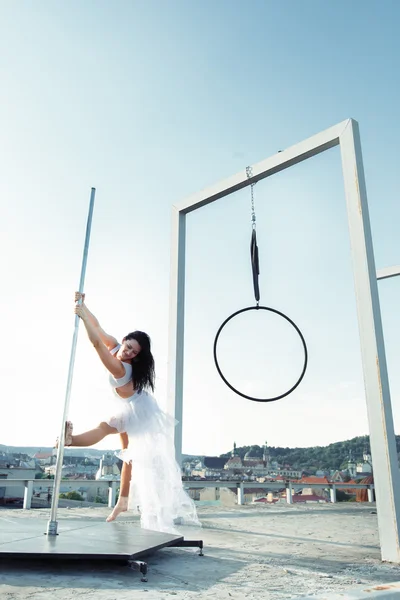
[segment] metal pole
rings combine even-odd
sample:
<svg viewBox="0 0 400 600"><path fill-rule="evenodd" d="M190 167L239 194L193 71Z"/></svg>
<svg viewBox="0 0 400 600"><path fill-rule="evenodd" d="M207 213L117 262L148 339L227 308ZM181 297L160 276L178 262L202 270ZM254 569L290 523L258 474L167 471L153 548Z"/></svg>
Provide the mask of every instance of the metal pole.
<svg viewBox="0 0 400 600"><path fill-rule="evenodd" d="M52 499L50 519L47 525L47 535L57 535L58 522L56 521L62 470L64 453L65 435L65 425L68 415L76 350L79 326L79 318L76 314L75 319L75 324L70 357L69 368L67 382L61 431L59 438L57 457ZM79 291L83 294L89 245L91 228L95 196L95 188L91 188L91 192L89 210L87 221L85 241L80 279L79 287Z"/></svg>

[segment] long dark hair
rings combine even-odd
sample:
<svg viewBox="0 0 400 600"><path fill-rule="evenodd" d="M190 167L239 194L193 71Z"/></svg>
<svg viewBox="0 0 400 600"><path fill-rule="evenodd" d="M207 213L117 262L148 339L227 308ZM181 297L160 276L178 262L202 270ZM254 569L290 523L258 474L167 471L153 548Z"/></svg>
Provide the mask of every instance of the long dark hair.
<svg viewBox="0 0 400 600"><path fill-rule="evenodd" d="M140 392L147 387L154 391L155 379L155 364L153 356L151 352L151 341L149 336L145 333L141 331L135 331L130 333L123 338L123 342L134 339L139 343L141 349L137 356L131 361L132 367L132 376L135 389Z"/></svg>

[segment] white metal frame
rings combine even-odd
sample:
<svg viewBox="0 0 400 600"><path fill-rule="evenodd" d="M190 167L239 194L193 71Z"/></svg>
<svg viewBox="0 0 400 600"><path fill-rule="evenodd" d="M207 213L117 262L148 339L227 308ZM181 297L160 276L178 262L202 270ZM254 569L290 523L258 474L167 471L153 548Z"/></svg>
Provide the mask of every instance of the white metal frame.
<svg viewBox="0 0 400 600"><path fill-rule="evenodd" d="M186 215L221 198L336 146L340 146L347 208L364 378L369 423L371 451L373 458L378 520L382 560L400 562L399 530L400 514L400 481L380 308L377 280L400 275L400 267L387 268L377 272L375 266L358 123L354 119L349 119L322 132L263 161L252 166L253 177L248 178L245 170L228 179L194 195L177 206L173 206L170 287L170 328L168 397L169 409L178 421L175 433L176 460L181 461L182 438L185 287L185 243Z"/></svg>
<svg viewBox="0 0 400 600"><path fill-rule="evenodd" d="M400 266L394 266L392 267L388 267L381 269L377 271L377 279L380 280L394 277L400 275Z"/></svg>

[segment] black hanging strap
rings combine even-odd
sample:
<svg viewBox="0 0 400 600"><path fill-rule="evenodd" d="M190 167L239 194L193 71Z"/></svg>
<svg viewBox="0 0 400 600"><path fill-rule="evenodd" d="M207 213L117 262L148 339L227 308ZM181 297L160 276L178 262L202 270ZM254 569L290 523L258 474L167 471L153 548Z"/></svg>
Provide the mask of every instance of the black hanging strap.
<svg viewBox="0 0 400 600"><path fill-rule="evenodd" d="M256 218L254 200L254 187L255 183L251 183L250 187L251 191L251 214L252 230L250 250L251 252L251 258L253 281L254 293L258 308L260 298L259 281L259 255L257 243L256 232ZM251 179L253 176L252 166L248 166L246 169L246 174L248 179Z"/></svg>
<svg viewBox="0 0 400 600"><path fill-rule="evenodd" d="M257 229L253 228L251 238L251 259L253 279L254 293L257 305L260 299L259 282L259 276L260 272L259 267L259 256L257 242L256 234L256 230Z"/></svg>

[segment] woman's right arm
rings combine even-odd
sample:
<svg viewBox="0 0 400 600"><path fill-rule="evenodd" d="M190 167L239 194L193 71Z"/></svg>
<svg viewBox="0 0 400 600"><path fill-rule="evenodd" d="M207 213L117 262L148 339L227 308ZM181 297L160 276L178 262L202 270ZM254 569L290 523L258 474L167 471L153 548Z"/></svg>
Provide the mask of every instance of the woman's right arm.
<svg viewBox="0 0 400 600"><path fill-rule="evenodd" d="M88 320L91 324L96 330L101 340L108 350L111 350L118 346L118 342L116 338L108 334L104 331L100 325L98 320L91 312L85 304L85 311ZM80 292L75 292L75 303L82 299L82 304L84 304L85 294L81 294Z"/></svg>
<svg viewBox="0 0 400 600"><path fill-rule="evenodd" d="M113 356L109 351L100 336L99 329L95 326L93 324L88 314L87 308L83 304L75 306L75 312L82 320L86 329L89 339L93 345L101 361L108 371L112 374L114 378L118 379L124 376L126 371L124 366L121 361Z"/></svg>

